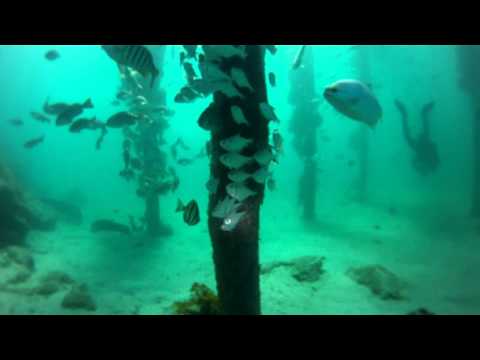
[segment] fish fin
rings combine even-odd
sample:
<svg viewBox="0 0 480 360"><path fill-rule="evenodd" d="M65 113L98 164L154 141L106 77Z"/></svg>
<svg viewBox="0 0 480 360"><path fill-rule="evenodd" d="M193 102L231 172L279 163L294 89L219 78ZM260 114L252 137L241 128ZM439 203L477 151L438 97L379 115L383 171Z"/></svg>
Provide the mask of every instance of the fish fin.
<svg viewBox="0 0 480 360"><path fill-rule="evenodd" d="M184 205L180 199L178 199L177 203L177 207L176 212L180 212L184 211L185 206Z"/></svg>
<svg viewBox="0 0 480 360"><path fill-rule="evenodd" d="M89 99L87 99L83 105L84 108L92 108L94 107L92 102L90 97Z"/></svg>

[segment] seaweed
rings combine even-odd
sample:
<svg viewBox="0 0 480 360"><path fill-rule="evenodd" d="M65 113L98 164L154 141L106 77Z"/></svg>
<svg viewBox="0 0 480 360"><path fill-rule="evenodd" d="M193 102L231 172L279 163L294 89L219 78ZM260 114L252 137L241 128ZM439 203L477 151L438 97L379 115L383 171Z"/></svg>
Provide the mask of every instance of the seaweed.
<svg viewBox="0 0 480 360"><path fill-rule="evenodd" d="M194 283L191 288L191 298L186 301L181 301L173 303L174 313L177 315L221 315L222 313L220 301L215 293L204 284Z"/></svg>

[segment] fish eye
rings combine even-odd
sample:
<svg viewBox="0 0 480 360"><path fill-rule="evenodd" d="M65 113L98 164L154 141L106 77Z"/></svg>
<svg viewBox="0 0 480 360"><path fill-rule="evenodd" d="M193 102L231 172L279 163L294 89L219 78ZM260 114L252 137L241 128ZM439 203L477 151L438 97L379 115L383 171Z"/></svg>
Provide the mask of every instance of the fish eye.
<svg viewBox="0 0 480 360"><path fill-rule="evenodd" d="M231 218L227 218L225 219L224 220L224 224L226 225L230 225L232 222Z"/></svg>

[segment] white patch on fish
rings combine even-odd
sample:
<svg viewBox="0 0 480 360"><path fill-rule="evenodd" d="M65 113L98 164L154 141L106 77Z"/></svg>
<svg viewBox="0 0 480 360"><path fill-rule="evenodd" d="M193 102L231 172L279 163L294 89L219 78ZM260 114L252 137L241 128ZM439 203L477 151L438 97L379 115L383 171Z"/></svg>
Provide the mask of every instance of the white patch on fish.
<svg viewBox="0 0 480 360"><path fill-rule="evenodd" d="M232 231L237 227L238 223L242 220L246 213L247 212L242 212L236 213L238 212L232 212L232 213L228 215L223 219L223 223L221 227L222 230L227 232L231 232Z"/></svg>
<svg viewBox="0 0 480 360"><path fill-rule="evenodd" d="M233 67L230 72L232 80L240 87L250 89L248 90L253 91L253 87L252 87L243 70L239 69L240 68Z"/></svg>
<svg viewBox="0 0 480 360"><path fill-rule="evenodd" d="M244 124L245 125L250 126L250 125L245 116L242 110L239 106L232 106L231 108L231 112L233 119L236 124L240 125Z"/></svg>
<svg viewBox="0 0 480 360"><path fill-rule="evenodd" d="M245 138L244 138L238 134L223 140L221 141L220 142L220 146L224 149L230 152L239 152L241 151L253 142L253 140Z"/></svg>
<svg viewBox="0 0 480 360"><path fill-rule="evenodd" d="M230 152L221 156L220 157L220 162L225 166L230 169L238 169L249 163L250 163L254 160L250 157L246 157L240 154L232 152Z"/></svg>
<svg viewBox="0 0 480 360"><path fill-rule="evenodd" d="M269 121L276 122L277 122L278 124L279 120L274 111L274 109L272 106L265 102L264 102L260 104L260 110L263 117Z"/></svg>
<svg viewBox="0 0 480 360"><path fill-rule="evenodd" d="M227 185L226 190L228 194L229 195L240 202L242 202L250 197L257 195L257 193L251 190L243 183L235 183L235 182Z"/></svg>

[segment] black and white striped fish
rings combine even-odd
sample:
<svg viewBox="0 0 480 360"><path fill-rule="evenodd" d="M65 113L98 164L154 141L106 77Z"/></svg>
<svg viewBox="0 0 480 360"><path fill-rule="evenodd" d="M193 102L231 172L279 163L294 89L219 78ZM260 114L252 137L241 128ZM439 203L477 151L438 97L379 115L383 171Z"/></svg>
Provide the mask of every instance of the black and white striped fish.
<svg viewBox="0 0 480 360"><path fill-rule="evenodd" d="M102 47L110 57L112 59L119 65L123 66L127 66L139 72L142 76L147 77L150 73L151 77L151 87L153 87L155 80L159 74L159 70L155 67L154 59L150 51L145 47L141 45L103 45Z"/></svg>
<svg viewBox="0 0 480 360"><path fill-rule="evenodd" d="M194 200L190 201L186 206L183 204L181 200L178 200L177 208L176 212L183 212L183 216L184 222L190 226L194 226L198 224L200 222L200 218L199 209L197 202Z"/></svg>

